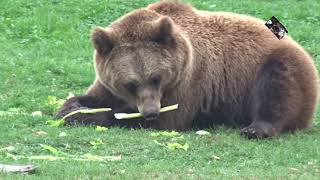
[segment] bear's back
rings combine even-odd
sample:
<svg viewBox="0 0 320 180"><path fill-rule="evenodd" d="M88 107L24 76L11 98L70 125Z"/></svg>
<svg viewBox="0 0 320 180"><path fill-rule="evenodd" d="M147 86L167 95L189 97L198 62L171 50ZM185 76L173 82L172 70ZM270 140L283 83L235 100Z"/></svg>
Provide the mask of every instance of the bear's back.
<svg viewBox="0 0 320 180"><path fill-rule="evenodd" d="M234 58L231 52L236 52L235 56L239 56L239 53L244 56L248 55L252 60L255 55L257 59L268 54L275 49L281 44L289 43L293 40L287 37L280 42L271 31L264 25L264 21L253 17L227 12L211 12L198 10L189 5L175 2L160 2L151 5L147 8L162 15L169 16L190 39L196 49L207 52L201 52L205 54L210 54L214 53L218 56L226 58Z"/></svg>
<svg viewBox="0 0 320 180"><path fill-rule="evenodd" d="M185 34L190 40L194 53L194 71L193 78L190 82L194 87L201 82L204 86L198 87L209 97L211 93L215 97L219 97L219 100L214 100L214 102L230 102L234 104L241 102L246 98L245 94L249 92L260 68L277 49L287 49L290 51L299 52L297 57L298 61L305 61L311 64L312 60L308 54L294 41L290 37L286 36L280 40L266 27L264 21L253 17L227 12L211 12L198 10L189 5L172 2L159 2L149 6L148 9L165 16L169 16L178 26L178 30ZM285 61L293 61L290 57L282 59Z"/></svg>

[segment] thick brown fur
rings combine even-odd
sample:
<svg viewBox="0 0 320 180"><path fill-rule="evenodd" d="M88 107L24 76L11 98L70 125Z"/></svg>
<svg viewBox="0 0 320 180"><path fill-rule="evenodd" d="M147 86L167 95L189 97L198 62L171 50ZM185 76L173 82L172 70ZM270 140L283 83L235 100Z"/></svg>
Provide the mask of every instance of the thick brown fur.
<svg viewBox="0 0 320 180"><path fill-rule="evenodd" d="M160 107L179 103L179 110L161 114L157 120L147 121L143 119L133 120L115 120L112 113L102 113L98 115L91 115L79 114L68 119L69 122L94 123L104 125L140 126L161 129L171 129L182 130L197 125L207 126L215 123L234 124L242 126L241 133L251 138L260 138L278 135L283 132L305 128L310 125L316 107L318 92L318 79L317 72L312 59L297 43L287 36L280 40L264 25L264 21L248 16L224 12L209 12L197 10L190 5L173 2L158 2L132 12L119 19L106 28L96 28L92 34L92 40L96 49L95 56L96 79L85 96L72 98L66 102L59 112L60 117L74 109L84 107L94 108L99 107L110 107L117 111L138 111L145 113L158 111ZM153 74L161 74L161 83L154 79L155 83L159 83L159 87L149 82ZM139 85L129 82L132 80L138 81Z"/></svg>

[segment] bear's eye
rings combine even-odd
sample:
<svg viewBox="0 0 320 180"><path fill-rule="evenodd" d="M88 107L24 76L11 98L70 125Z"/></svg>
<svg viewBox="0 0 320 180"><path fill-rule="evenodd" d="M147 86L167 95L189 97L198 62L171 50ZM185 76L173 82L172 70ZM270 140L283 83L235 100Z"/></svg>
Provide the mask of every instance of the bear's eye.
<svg viewBox="0 0 320 180"><path fill-rule="evenodd" d="M159 86L161 81L161 79L160 75L155 75L157 76L153 76L150 80L152 84L152 85Z"/></svg>
<svg viewBox="0 0 320 180"><path fill-rule="evenodd" d="M128 82L130 83L126 83L124 86L126 90L133 94L135 94L137 90L137 86L138 87L136 83L132 82Z"/></svg>

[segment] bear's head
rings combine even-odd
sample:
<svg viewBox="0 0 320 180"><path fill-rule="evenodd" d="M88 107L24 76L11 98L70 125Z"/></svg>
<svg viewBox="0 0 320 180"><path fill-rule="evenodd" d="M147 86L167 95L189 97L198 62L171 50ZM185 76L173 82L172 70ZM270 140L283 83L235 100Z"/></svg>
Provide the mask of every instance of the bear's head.
<svg viewBox="0 0 320 180"><path fill-rule="evenodd" d="M96 28L92 34L92 41L95 48L95 65L97 77L100 82L115 95L126 101L130 105L144 115L145 120L151 120L158 117L162 98L171 91L183 81L185 81L192 63L192 53L191 46L187 39L174 23L171 18L161 15L149 10L142 9L128 14L106 28Z"/></svg>

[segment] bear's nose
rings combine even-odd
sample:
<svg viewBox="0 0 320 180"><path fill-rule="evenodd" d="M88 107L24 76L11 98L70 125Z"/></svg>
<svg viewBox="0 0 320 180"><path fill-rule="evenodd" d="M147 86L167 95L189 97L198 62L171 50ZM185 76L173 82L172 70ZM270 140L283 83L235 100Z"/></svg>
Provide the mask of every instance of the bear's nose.
<svg viewBox="0 0 320 180"><path fill-rule="evenodd" d="M148 111L144 113L142 114L144 114L144 118L149 121L150 120L154 120L158 118L159 114L159 112L157 111Z"/></svg>

